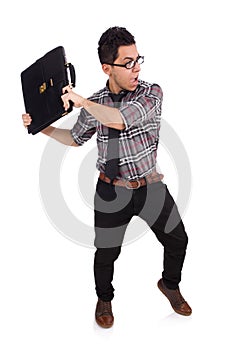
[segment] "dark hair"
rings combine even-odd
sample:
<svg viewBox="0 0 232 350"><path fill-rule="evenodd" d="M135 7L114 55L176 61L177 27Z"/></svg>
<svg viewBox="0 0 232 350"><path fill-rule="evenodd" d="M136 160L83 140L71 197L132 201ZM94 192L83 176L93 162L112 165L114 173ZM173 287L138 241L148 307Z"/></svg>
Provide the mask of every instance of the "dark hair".
<svg viewBox="0 0 232 350"><path fill-rule="evenodd" d="M135 40L133 35L127 31L125 27L119 27L115 26L110 28L103 33L98 43L98 53L101 64L106 63L112 63L117 59L118 55L118 48L121 46L127 46L135 44Z"/></svg>

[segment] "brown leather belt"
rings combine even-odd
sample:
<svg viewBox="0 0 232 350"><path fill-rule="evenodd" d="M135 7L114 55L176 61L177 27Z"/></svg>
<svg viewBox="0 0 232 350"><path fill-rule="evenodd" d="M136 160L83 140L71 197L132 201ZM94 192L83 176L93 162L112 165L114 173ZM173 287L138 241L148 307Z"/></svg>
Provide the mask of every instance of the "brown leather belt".
<svg viewBox="0 0 232 350"><path fill-rule="evenodd" d="M145 177L135 180L131 180L131 181L124 179L114 179L112 180L106 176L105 175L104 173L100 173L99 178L103 181L110 184L111 183L114 185L118 186L125 187L128 189L137 189L148 184L150 184L156 182L160 182L163 178L164 177L163 175L156 172L152 172L152 173L148 175Z"/></svg>

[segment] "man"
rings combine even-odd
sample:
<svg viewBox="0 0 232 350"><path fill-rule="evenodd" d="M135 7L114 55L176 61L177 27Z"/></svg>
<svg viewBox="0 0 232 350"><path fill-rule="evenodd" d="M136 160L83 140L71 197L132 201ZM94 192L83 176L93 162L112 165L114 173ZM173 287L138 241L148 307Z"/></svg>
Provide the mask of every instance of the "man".
<svg viewBox="0 0 232 350"><path fill-rule="evenodd" d="M94 201L95 223L95 243L96 249L94 263L94 271L96 291L98 298L95 315L97 324L105 329L112 326L114 321L111 302L114 296L113 280L114 264L120 253L126 228L134 215L138 216L147 222L153 232L164 247L164 270L158 284L159 289L168 299L175 312L186 316L191 314L192 310L181 294L178 286L181 279L181 273L185 256L188 239L175 203L166 186L162 181L163 175L156 173L156 155L159 138L160 121L162 98L162 89L156 84L149 84L139 79L140 66L145 59L138 53L134 37L125 28L117 27L111 27L101 37L99 41L98 52L103 71L108 75L107 86L87 99L75 93L69 86L64 88L62 98L65 109L69 108L70 101L74 102L74 107L82 107L79 117L71 131L50 126L41 132L66 145L81 146L97 132L98 156L97 167L100 172ZM23 114L23 120L26 127L32 122L29 114Z"/></svg>

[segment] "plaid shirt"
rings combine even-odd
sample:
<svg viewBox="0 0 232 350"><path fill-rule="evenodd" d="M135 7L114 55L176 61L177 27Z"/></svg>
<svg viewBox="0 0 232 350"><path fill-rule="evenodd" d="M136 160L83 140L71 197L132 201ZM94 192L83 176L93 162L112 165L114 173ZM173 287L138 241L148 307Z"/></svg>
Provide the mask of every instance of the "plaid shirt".
<svg viewBox="0 0 232 350"><path fill-rule="evenodd" d="M116 177L130 180L138 179L147 175L156 169L156 160L160 126L162 99L162 89L156 84L152 84L139 80L139 83L135 91L126 93L120 102L119 109L126 128L120 131L119 142L119 175ZM82 145L92 137L97 132L98 157L97 162L97 169L101 172L105 173L105 166L107 158L107 149L109 128L100 123L83 108L82 109L77 121L71 130L71 134L74 140L78 145ZM110 96L110 91L107 86L90 97L89 100L98 103L113 107L114 105L112 98Z"/></svg>

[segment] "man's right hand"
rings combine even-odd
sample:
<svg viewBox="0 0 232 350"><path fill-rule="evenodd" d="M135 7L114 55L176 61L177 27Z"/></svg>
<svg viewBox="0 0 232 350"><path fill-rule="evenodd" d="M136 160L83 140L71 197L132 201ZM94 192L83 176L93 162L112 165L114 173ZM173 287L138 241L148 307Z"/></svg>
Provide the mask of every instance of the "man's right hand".
<svg viewBox="0 0 232 350"><path fill-rule="evenodd" d="M23 123L24 127L28 127L31 123L32 122L32 118L31 118L30 114L24 113L26 114L22 114Z"/></svg>
<svg viewBox="0 0 232 350"><path fill-rule="evenodd" d="M46 135L49 136L54 139L61 143L69 146L73 146L77 147L78 145L73 139L71 135L70 130L66 129L62 129L51 126L49 126L44 129L41 132ZM27 113L25 113L23 114L22 115L23 124L26 128L31 124L32 120L31 115Z"/></svg>

